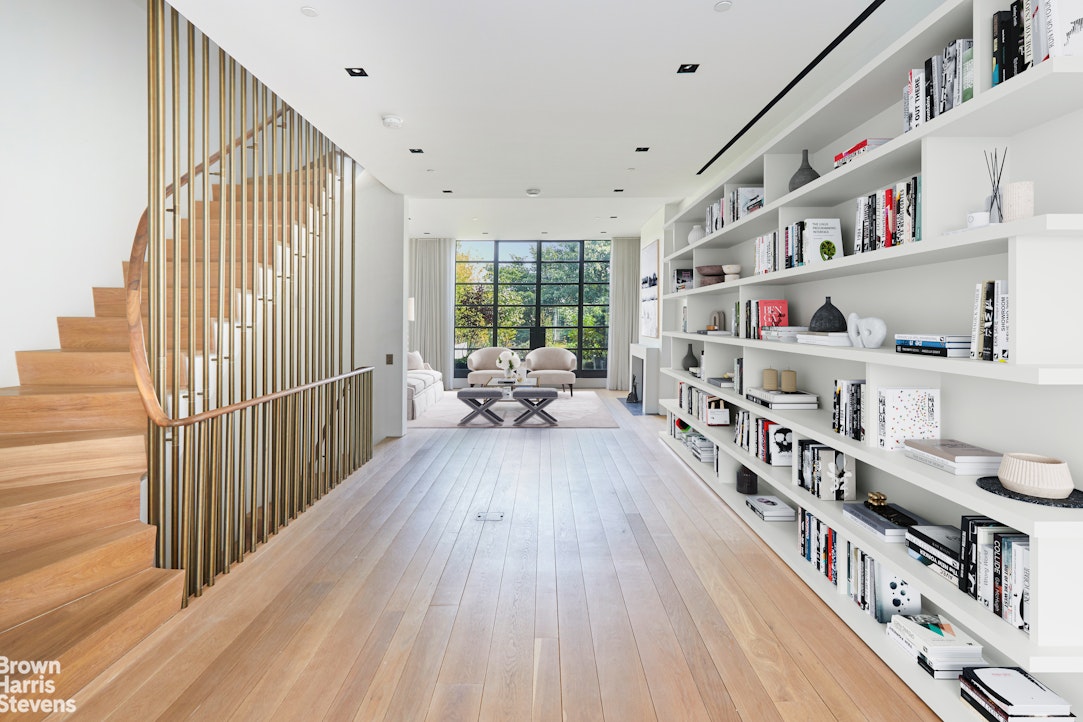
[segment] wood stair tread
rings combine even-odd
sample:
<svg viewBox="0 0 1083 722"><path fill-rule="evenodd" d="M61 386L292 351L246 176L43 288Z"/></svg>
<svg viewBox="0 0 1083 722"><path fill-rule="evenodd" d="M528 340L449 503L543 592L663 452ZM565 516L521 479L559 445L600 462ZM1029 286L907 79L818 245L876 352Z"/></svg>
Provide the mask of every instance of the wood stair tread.
<svg viewBox="0 0 1083 722"><path fill-rule="evenodd" d="M0 396L17 397L55 395L106 395L110 394L123 395L138 395L138 389L134 387L106 386L30 385L7 387L0 388Z"/></svg>
<svg viewBox="0 0 1083 722"><path fill-rule="evenodd" d="M0 487L0 514L6 509L38 502L112 488L139 484L141 475L129 473L102 477L95 477L37 485Z"/></svg>
<svg viewBox="0 0 1083 722"><path fill-rule="evenodd" d="M0 449L4 449L53 444L65 444L104 440L121 439L144 439L145 434L123 429L102 429L100 430L90 430L8 433L0 433Z"/></svg>

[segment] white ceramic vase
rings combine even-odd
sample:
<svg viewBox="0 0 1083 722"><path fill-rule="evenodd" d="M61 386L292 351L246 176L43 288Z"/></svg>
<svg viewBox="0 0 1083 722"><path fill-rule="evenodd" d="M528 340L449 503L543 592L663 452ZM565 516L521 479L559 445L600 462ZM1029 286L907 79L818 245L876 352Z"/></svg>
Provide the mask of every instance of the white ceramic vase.
<svg viewBox="0 0 1083 722"><path fill-rule="evenodd" d="M699 224L695 224L689 233L687 239L689 245L692 245L705 237L706 233L703 226Z"/></svg>

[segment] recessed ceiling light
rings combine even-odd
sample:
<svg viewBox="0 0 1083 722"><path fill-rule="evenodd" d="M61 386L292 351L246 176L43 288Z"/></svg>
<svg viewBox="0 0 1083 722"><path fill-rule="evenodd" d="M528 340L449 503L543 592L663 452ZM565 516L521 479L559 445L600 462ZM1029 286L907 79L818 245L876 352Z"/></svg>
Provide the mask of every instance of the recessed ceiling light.
<svg viewBox="0 0 1083 722"><path fill-rule="evenodd" d="M541 190L537 188L529 188L525 191L528 196L532 197L536 197L540 195Z"/></svg>
<svg viewBox="0 0 1083 722"><path fill-rule="evenodd" d="M435 172L435 169L429 168L430 169L426 169L426 172ZM417 149L416 152L424 152L420 149ZM412 148L410 152L415 152Z"/></svg>
<svg viewBox="0 0 1083 722"><path fill-rule="evenodd" d="M548 231L542 231L541 234L543 235L548 234Z"/></svg>
<svg viewBox="0 0 1083 722"><path fill-rule="evenodd" d="M606 231L602 231L599 233L604 234L602 235L609 233Z"/></svg>
<svg viewBox="0 0 1083 722"><path fill-rule="evenodd" d="M699 64L696 63L680 64L677 73L680 74L687 74L694 73L698 70Z"/></svg>
<svg viewBox="0 0 1083 722"><path fill-rule="evenodd" d="M381 115L381 120L384 127L397 130L403 128L404 122L402 118L396 115Z"/></svg>
<svg viewBox="0 0 1083 722"><path fill-rule="evenodd" d="M629 167L628 169L627 167L627 171L631 172L637 170L633 167Z"/></svg>
<svg viewBox="0 0 1083 722"><path fill-rule="evenodd" d="M727 11L732 7L733 3L731 0L720 0L714 4L714 10L717 12L723 12Z"/></svg>
<svg viewBox="0 0 1083 722"><path fill-rule="evenodd" d="M307 17L317 17L319 13L316 9L310 6L303 6L300 8L300 12Z"/></svg>
<svg viewBox="0 0 1083 722"><path fill-rule="evenodd" d="M424 153L423 149L419 148L411 148L410 147L409 152L413 154L420 154ZM428 172L432 172L431 168Z"/></svg>
<svg viewBox="0 0 1083 722"><path fill-rule="evenodd" d="M475 217L471 219L474 221L478 221L478 219L479 218Z"/></svg>
<svg viewBox="0 0 1083 722"><path fill-rule="evenodd" d="M442 190L442 193L446 194L450 194L454 192L453 191L449 189L446 189Z"/></svg>
<svg viewBox="0 0 1083 722"><path fill-rule="evenodd" d="M424 232L424 235L431 235L431 232Z"/></svg>
<svg viewBox="0 0 1083 722"><path fill-rule="evenodd" d="M624 192L624 189L620 188L622 189L614 189L613 193L614 192L616 193L620 193Z"/></svg>
<svg viewBox="0 0 1083 722"><path fill-rule="evenodd" d="M649 151L649 147L645 147L641 146L642 147L637 147L634 152L647 152Z"/></svg>
<svg viewBox="0 0 1083 722"><path fill-rule="evenodd" d="M610 219L617 219L618 217L614 215L615 216L610 216Z"/></svg>
<svg viewBox="0 0 1083 722"><path fill-rule="evenodd" d="M489 235L489 233L487 232L482 232L482 235Z"/></svg>
<svg viewBox="0 0 1083 722"><path fill-rule="evenodd" d="M364 68L360 67L349 67L344 68L350 77L367 77L368 75Z"/></svg>

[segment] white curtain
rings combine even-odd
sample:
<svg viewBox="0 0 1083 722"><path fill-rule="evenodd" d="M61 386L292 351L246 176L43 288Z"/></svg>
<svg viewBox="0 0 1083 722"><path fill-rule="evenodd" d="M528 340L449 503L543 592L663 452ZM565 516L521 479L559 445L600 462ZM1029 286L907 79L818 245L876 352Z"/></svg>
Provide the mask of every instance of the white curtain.
<svg viewBox="0 0 1083 722"><path fill-rule="evenodd" d="M415 321L407 322L409 337L409 350L418 350L426 362L443 374L445 388L451 388L453 373L454 251L455 241L449 238L431 239L412 238L410 242L409 267L410 278L409 293L415 300Z"/></svg>
<svg viewBox="0 0 1083 722"><path fill-rule="evenodd" d="M607 388L617 390L629 389L630 357L630 344L638 339L640 238L614 238L611 245L609 338Z"/></svg>

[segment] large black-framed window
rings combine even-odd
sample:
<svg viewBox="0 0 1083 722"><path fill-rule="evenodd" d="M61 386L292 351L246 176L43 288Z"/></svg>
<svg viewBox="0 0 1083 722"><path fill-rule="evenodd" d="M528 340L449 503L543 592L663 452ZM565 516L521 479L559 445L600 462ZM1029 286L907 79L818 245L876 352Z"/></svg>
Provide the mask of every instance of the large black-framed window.
<svg viewBox="0 0 1083 722"><path fill-rule="evenodd" d="M609 292L611 243L607 240L569 241L456 241L455 376L463 379L468 373L466 358L475 349L491 346L504 346L517 351L522 358L532 349L544 346L565 347L577 355L580 377L605 377L608 357Z"/></svg>

